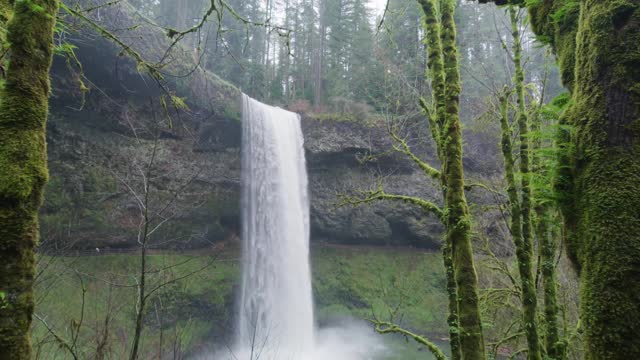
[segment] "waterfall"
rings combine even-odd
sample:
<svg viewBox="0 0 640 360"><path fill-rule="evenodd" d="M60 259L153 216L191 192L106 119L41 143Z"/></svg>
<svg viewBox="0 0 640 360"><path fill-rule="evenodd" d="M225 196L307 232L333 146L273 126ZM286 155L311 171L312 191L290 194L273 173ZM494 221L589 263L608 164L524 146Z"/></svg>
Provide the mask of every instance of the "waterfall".
<svg viewBox="0 0 640 360"><path fill-rule="evenodd" d="M242 198L242 282L237 309L237 327L234 346L209 354L200 359L233 360L373 360L385 349L373 336L372 330L359 324L348 323L315 331L309 256L309 206L307 177L300 119L297 114L264 104L243 94L242 101L242 172L241 176Z"/></svg>
<svg viewBox="0 0 640 360"><path fill-rule="evenodd" d="M243 241L242 286L238 308L238 325L236 345L250 353L252 359L259 357L263 359L300 359L312 350L314 338L313 308L309 256L309 206L305 160L300 119L297 114L261 103L243 94L242 123L242 235Z"/></svg>

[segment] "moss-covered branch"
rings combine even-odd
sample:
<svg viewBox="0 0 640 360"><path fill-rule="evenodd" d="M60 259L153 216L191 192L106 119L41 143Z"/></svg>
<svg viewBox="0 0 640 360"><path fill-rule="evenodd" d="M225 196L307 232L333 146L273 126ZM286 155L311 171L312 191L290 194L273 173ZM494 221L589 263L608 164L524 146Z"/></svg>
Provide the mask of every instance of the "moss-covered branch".
<svg viewBox="0 0 640 360"><path fill-rule="evenodd" d="M381 334L385 334L392 333L399 334L412 339L418 343L424 345L433 355L437 360L447 360L447 358L443 351L434 343L430 341L425 337L412 332L397 325L389 322L380 321L375 319L368 320L374 325L375 331Z"/></svg>
<svg viewBox="0 0 640 360"><path fill-rule="evenodd" d="M468 182L467 184L466 182L464 187L466 191L469 191L475 188L479 188L484 190L495 195L503 197L505 196L503 192L500 191L485 184L478 182Z"/></svg>
<svg viewBox="0 0 640 360"><path fill-rule="evenodd" d="M394 142L392 146L395 151L401 153L405 155L410 159L429 177L437 180L441 180L441 175L440 171L430 165L415 155L408 144L406 139L400 137L393 129L389 129L389 133Z"/></svg>
<svg viewBox="0 0 640 360"><path fill-rule="evenodd" d="M424 98L421 97L419 100L419 105L427 119L430 126L431 135L435 145L437 152L438 158L442 163L441 140L441 127L437 120L436 115L429 106Z"/></svg>
<svg viewBox="0 0 640 360"><path fill-rule="evenodd" d="M441 208L434 203L414 196L410 196L386 193L381 186L374 190L359 191L358 196L353 196L345 194L338 194L339 203L338 207L347 206L358 206L382 200L388 200L399 201L418 206L426 212L434 214L441 220L443 216L443 212Z"/></svg>
<svg viewBox="0 0 640 360"><path fill-rule="evenodd" d="M86 15L87 10L83 10L79 8L74 8L61 3L60 6L66 13L82 21L95 31L102 37L118 45L121 49L122 53L135 61L138 70L149 75L154 80L158 86L164 93L160 98L160 102L170 122L172 120L168 110L168 104L172 105L173 109L178 111L187 107L183 100L174 94L165 83L163 75L161 71L163 67L163 63L154 64L147 60L137 51L127 44L117 36ZM112 6L116 3L110 3ZM170 100L167 104L167 98ZM169 52L171 49L167 49Z"/></svg>

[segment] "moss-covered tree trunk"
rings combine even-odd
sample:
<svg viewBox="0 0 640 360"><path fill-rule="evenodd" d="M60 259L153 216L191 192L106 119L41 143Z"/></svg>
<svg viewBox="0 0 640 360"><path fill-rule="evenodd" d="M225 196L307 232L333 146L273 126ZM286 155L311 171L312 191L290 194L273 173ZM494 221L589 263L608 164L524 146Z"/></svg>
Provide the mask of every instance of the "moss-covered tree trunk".
<svg viewBox="0 0 640 360"><path fill-rule="evenodd" d="M562 206L570 255L580 272L581 280L581 318L585 336L587 359L640 359L640 226L640 3L636 0L586 0L582 1L545 1L530 9L535 31L548 37L561 61L563 79L572 91L572 102L562 120L576 129L571 141L576 151L563 165L570 170L565 173L562 191L565 198ZM547 17L554 13L557 21L551 22Z"/></svg>
<svg viewBox="0 0 640 360"><path fill-rule="evenodd" d="M553 219L558 217L553 215L553 211L547 206L541 205L536 208L537 218L536 234L540 245L540 257L543 288L544 310L544 330L546 354L549 359L559 360L564 358L564 344L560 341L560 337L558 315L559 307L557 301L556 251L557 247L554 233L551 228Z"/></svg>
<svg viewBox="0 0 640 360"><path fill-rule="evenodd" d="M435 143L440 162L444 164L444 157L441 138L441 132L445 116L445 76L442 49L442 43L438 10L435 0L418 0L424 13L425 33L427 45L427 58L428 76L431 80L431 85L435 112L429 116L432 137ZM452 245L446 237L442 250L447 284L448 304L448 313L447 322L449 330L451 356L451 360L461 360L460 337L458 313L458 297L452 253ZM440 176L442 186L445 178Z"/></svg>
<svg viewBox="0 0 640 360"><path fill-rule="evenodd" d="M560 339L560 330L558 317L559 313L559 308L557 300L557 277L556 273L557 265L556 256L558 245L558 224L561 220L556 210L542 194L534 195L535 228L535 235L538 241L539 253L539 266L542 277L544 306L543 307L544 320L543 324L544 346L547 358L553 360L560 360L565 358L564 344ZM533 170L538 177L551 180L551 174L545 167L542 154L543 146L541 139L532 142L534 156L533 161ZM541 130L541 118L537 114L532 121L532 131L538 134ZM551 184L542 184L542 186L551 188Z"/></svg>
<svg viewBox="0 0 640 360"><path fill-rule="evenodd" d="M559 186L566 229L569 255L580 272L581 284L581 318L584 329L587 359L640 359L640 216L640 65L640 2L636 0L541 0L528 3L534 32L553 46L559 61L563 82L571 91L571 103L563 117L563 123L573 126L575 131L571 139L574 153L563 157L562 171Z"/></svg>
<svg viewBox="0 0 640 360"><path fill-rule="evenodd" d="M53 51L53 31L58 5L57 0L24 0L15 2L14 14L8 25L7 40L10 46L10 59L4 86L0 92L0 291L1 295L0 316L0 359L31 359L30 331L33 309L34 250L38 237L38 209L42 201L43 188L48 178L46 154L45 125L48 113L48 99L50 90L49 75Z"/></svg>
<svg viewBox="0 0 640 360"><path fill-rule="evenodd" d="M552 187L554 172L549 170L545 164L544 151L551 146L563 146L563 144L544 142L540 136L542 128L546 124L542 124L542 117L538 111L531 118L531 131L537 135L532 142L532 171L536 177L548 181L536 181L539 185L534 193L535 235L538 241L539 253L539 266L542 277L544 306L543 307L544 320L543 324L544 346L546 357L551 360L560 360L565 358L565 344L560 340L559 313L559 308L557 300L557 260L556 256L558 246L559 228L557 224L561 223L561 218L551 202L551 197L544 194L549 194ZM557 125L555 122L546 125Z"/></svg>
<svg viewBox="0 0 640 360"><path fill-rule="evenodd" d="M458 302L457 290L455 280L455 275L453 263L451 245L446 242L443 246L442 252L446 279L446 284L448 299L448 307L449 313L447 318L447 322L449 333L449 342L452 360L462 360L462 355L460 347L460 338L458 314Z"/></svg>
<svg viewBox="0 0 640 360"><path fill-rule="evenodd" d="M513 61L515 68L515 87L517 102L517 121L519 133L520 149L521 201L518 207L519 214L512 214L512 217L521 216L521 230L519 239L514 236L520 278L522 289L521 293L522 299L523 325L527 340L528 347L527 358L531 360L541 360L541 355L536 317L537 303L536 285L533 274L533 244L532 213L532 193L530 181L529 125L529 121L525 101L524 80L524 70L522 64L522 48L519 27L517 8L509 5L509 11L513 41Z"/></svg>
<svg viewBox="0 0 640 360"><path fill-rule="evenodd" d="M459 113L459 103L461 88L454 16L456 0L442 0L440 3L442 48L445 78L445 114L441 137L442 151L444 155L443 172L445 195L445 210L446 242L451 245L455 279L458 297L458 312L460 347L463 359L468 360L485 359L484 342L479 307L478 282L471 241L471 221L464 189L464 175L462 159L462 134Z"/></svg>
<svg viewBox="0 0 640 360"><path fill-rule="evenodd" d="M516 254L521 284L520 294L522 303L522 316L524 327L524 331L527 337L530 353L531 349L531 343L529 339L532 329L526 327L532 316L535 322L535 308L531 309L531 302L526 300L531 290L529 288L534 284L531 261L531 256L527 256L527 251L523 241L522 213L521 204L516 183L515 170L515 162L513 154L512 133L508 118L509 93L505 91L500 97L501 150L502 150L504 162L505 177L507 184L507 193L511 215L511 225L510 227L512 239L516 249ZM534 334L537 340L537 333ZM535 288L533 291L535 297Z"/></svg>
<svg viewBox="0 0 640 360"><path fill-rule="evenodd" d="M439 179L442 185L445 207L443 222L446 228L443 252L447 281L447 289L449 296L449 312L448 323L450 330L450 342L453 359L485 359L484 343L478 302L477 275L475 269L471 242L469 213L464 191L464 173L462 165L462 136L459 115L459 99L461 90L454 15L456 4L454 0L418 0L425 16L425 27L429 75L432 82L433 101L433 111L427 111L434 140L442 167Z"/></svg>
<svg viewBox="0 0 640 360"><path fill-rule="evenodd" d="M577 37L575 83L573 87L573 104L568 111L569 124L576 126L573 199L571 209L566 215L570 241L581 271L581 314L585 332L588 359L640 359L640 233L640 4L636 1L592 1L583 1Z"/></svg>
<svg viewBox="0 0 640 360"><path fill-rule="evenodd" d="M540 0L528 2L533 27L536 34L552 45L559 60L563 82L571 90L572 100L561 122L575 127L570 140L574 153L563 158L561 178L559 184L569 255L580 272L581 282L581 316L587 359L640 359L640 226L640 4L638 0Z"/></svg>

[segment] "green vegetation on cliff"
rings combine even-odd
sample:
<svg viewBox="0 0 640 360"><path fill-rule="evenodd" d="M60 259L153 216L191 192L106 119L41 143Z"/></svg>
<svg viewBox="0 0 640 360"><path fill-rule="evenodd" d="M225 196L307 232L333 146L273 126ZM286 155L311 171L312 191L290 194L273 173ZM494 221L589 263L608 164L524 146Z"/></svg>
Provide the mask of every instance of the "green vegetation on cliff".
<svg viewBox="0 0 640 360"><path fill-rule="evenodd" d="M363 319L372 318L372 309L379 318L387 318L390 309L397 309L395 314L405 326L418 332L436 335L447 334L445 281L441 268L442 261L440 255L411 249L317 246L312 249L313 289L319 326L327 325L350 318ZM126 356L127 339L133 330L136 293L135 280L129 275L134 273L139 258L134 254L100 255L95 256L45 257L40 258L40 273L36 290L37 314L60 338L71 339L78 324L82 323L78 345L79 353L88 356L96 353L97 344L103 343L104 351L116 357ZM170 283L150 301L142 342L142 353L157 354L161 345L168 352L176 343L181 354L194 354L215 344L222 347L233 341L234 296L240 280L238 250L225 250L219 254L165 253L148 256L150 268L162 269L171 264L179 264L161 276L167 279L193 274L181 280ZM61 349L42 321L37 320L34 329L34 352L60 355L46 359L62 359L65 350ZM82 283L86 290L83 298ZM109 329L105 336L106 322Z"/></svg>
<svg viewBox="0 0 640 360"><path fill-rule="evenodd" d="M313 283L314 295L319 321L328 320L332 317L348 315L358 318L371 318L373 311L377 317L387 317L389 309L397 309L397 318L403 317L407 327L423 332L446 334L446 312L445 279L442 270L442 260L439 254L419 251L407 248L371 248L331 246L315 247L312 251Z"/></svg>

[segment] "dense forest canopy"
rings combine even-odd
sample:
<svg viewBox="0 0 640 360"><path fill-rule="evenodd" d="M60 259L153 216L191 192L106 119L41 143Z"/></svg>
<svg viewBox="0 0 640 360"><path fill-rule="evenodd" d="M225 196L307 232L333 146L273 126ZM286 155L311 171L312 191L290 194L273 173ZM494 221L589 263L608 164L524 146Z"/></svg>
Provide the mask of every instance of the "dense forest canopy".
<svg viewBox="0 0 640 360"><path fill-rule="evenodd" d="M640 157L640 2L636 0L277 0L0 0L0 353L0 359L214 359L275 357L267 350L305 342L291 338L276 346L260 338L257 319L249 348L239 346L243 318L269 319L261 308L271 280L288 299L306 298L295 292L308 286L310 328L288 334L313 334L316 347L303 353L306 360L326 357L326 350L338 359L631 359L640 358ZM302 268L297 290L285 286L293 257ZM302 247L297 251L255 241L274 238ZM287 117L273 127L247 127L249 121L270 121L277 116ZM249 274L254 261L275 275ZM283 324L293 324L296 314L280 314ZM247 171L252 155L262 169ZM283 151L303 165L290 165ZM248 245L260 249L253 259ZM349 353L347 343L361 348ZM242 309L247 297L252 309Z"/></svg>
<svg viewBox="0 0 640 360"><path fill-rule="evenodd" d="M232 16L208 23L189 38L187 44L195 50L201 64L258 99L318 110L335 111L345 106L345 102L358 103L354 106L379 110L386 107L392 92L406 92L393 95L415 108L412 94L426 94L427 81L424 76L426 68L425 36L420 5L416 2L390 1L385 9L373 8L373 4L355 0L351 1L321 1L253 2L247 1L229 2L235 11L245 19L258 23L275 23L279 28L247 27ZM501 10L461 0L456 16L461 26L459 30L459 45L465 49L460 59L469 99L485 96L481 86L497 86L508 81L510 75L503 69L507 62L502 42L509 43L507 19ZM196 2L198 6L183 6L180 1L167 3L141 2L137 4L148 17L169 28L182 29L197 25L208 5L207 1ZM533 35L528 32L525 47L531 65L527 75L534 82L540 82L544 76L543 64L544 50L533 42ZM550 81L553 95L560 91L558 82Z"/></svg>

